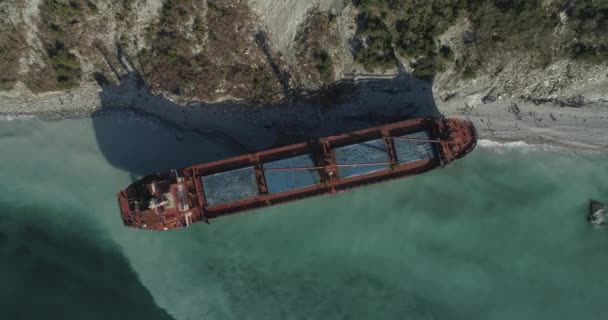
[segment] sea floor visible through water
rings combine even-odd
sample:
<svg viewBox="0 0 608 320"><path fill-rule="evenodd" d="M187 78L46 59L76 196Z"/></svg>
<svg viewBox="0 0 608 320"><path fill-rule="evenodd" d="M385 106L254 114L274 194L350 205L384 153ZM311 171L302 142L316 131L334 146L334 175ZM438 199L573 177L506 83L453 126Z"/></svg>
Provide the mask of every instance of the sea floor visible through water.
<svg viewBox="0 0 608 320"><path fill-rule="evenodd" d="M320 197L214 220L210 225L200 223L185 229L166 232L148 232L122 227L114 193L145 173L239 154L242 150L219 141L184 133L136 118L110 114L99 117L45 122L35 119L0 121L0 310L6 319L526 319L603 319L608 288L608 232L591 228L584 219L589 198L608 200L608 154L536 147L520 143L505 145L485 141L471 154L448 167L411 178L365 187L334 196Z"/></svg>

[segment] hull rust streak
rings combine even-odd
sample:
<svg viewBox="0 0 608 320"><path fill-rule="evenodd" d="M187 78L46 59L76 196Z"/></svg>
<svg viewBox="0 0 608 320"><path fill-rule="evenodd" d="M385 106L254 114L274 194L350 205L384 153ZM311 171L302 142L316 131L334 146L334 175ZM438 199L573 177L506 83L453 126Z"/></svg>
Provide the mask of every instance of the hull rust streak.
<svg viewBox="0 0 608 320"><path fill-rule="evenodd" d="M447 165L472 151L477 141L477 134L471 122L460 119L413 119L376 127L254 153L150 175L135 182L117 194L123 223L129 227L152 230L164 230L186 227L194 223L232 214L324 194L332 194L365 185L415 175Z"/></svg>

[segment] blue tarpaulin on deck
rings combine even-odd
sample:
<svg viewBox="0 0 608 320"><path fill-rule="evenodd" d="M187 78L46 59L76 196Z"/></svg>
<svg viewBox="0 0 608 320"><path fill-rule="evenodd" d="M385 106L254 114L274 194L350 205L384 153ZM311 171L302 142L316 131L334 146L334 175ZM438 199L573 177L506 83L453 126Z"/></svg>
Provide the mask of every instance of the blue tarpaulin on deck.
<svg viewBox="0 0 608 320"><path fill-rule="evenodd" d="M388 162L390 161L384 140L382 139L376 139L351 145L340 147L335 149L335 155L337 164L360 164L382 162ZM379 165L370 165L347 167L338 167L338 173L341 178L345 178L367 174L382 170L389 168L389 164L383 164Z"/></svg>
<svg viewBox="0 0 608 320"><path fill-rule="evenodd" d="M435 158L434 149L432 143L420 141L413 141L393 139L398 163L406 163L426 159ZM401 136L405 138L426 139L431 139L429 133L425 131L418 132Z"/></svg>
<svg viewBox="0 0 608 320"><path fill-rule="evenodd" d="M314 185L320 182L319 174L317 170L265 170L265 178L269 193L276 193L296 189L307 187ZM278 168L293 168L314 167L315 165L313 160L309 154L274 161L262 164L265 169Z"/></svg>
<svg viewBox="0 0 608 320"><path fill-rule="evenodd" d="M258 196L258 188L253 166L218 173L201 177L206 203L210 206L218 205L254 197Z"/></svg>

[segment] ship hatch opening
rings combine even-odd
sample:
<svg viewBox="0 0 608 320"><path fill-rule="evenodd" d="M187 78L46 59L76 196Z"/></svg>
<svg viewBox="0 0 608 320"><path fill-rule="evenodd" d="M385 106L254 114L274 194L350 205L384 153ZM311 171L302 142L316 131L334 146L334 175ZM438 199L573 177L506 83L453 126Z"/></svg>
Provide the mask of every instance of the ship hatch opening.
<svg viewBox="0 0 608 320"><path fill-rule="evenodd" d="M393 139L396 155L398 163L407 163L422 160L435 158L435 151L434 144L423 140L428 140L432 139L431 135L426 131L421 131L410 134L399 136L401 138L416 139L420 139L420 141L414 140L405 140Z"/></svg>
<svg viewBox="0 0 608 320"><path fill-rule="evenodd" d="M341 147L335 148L335 157L337 165L363 164L360 166L343 166L338 168L338 173L341 178L348 178L373 173L379 171L388 169L390 165L390 160L385 141L381 138L358 143ZM373 163L378 163L377 165Z"/></svg>
<svg viewBox="0 0 608 320"><path fill-rule="evenodd" d="M288 169L309 168L315 168L315 164L310 154L301 155L293 157L269 162L263 164L264 169L281 169L279 170L265 170L265 178L269 193L276 193L304 188L319 184L321 180L318 170L313 169L309 170L290 170Z"/></svg>
<svg viewBox="0 0 608 320"><path fill-rule="evenodd" d="M204 195L208 206L213 206L247 199L255 197L259 195L257 180L253 166L221 172L201 177L204 190Z"/></svg>

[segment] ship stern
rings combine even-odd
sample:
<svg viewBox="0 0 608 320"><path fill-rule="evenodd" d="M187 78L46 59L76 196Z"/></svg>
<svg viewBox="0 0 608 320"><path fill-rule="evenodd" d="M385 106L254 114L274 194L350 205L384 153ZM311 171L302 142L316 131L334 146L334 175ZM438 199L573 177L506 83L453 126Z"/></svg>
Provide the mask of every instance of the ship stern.
<svg viewBox="0 0 608 320"><path fill-rule="evenodd" d="M128 227L139 227L135 224L134 217L134 213L129 204L129 198L127 189L123 189L117 193L118 207L119 205L120 213L124 225Z"/></svg>

